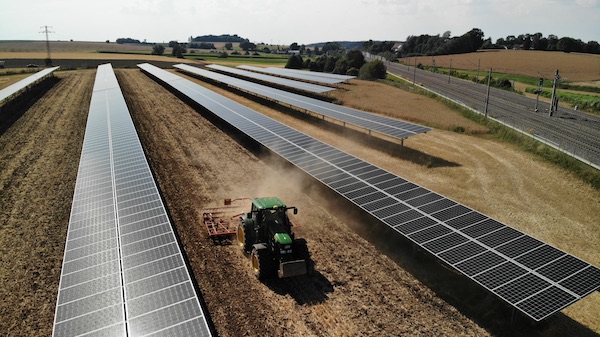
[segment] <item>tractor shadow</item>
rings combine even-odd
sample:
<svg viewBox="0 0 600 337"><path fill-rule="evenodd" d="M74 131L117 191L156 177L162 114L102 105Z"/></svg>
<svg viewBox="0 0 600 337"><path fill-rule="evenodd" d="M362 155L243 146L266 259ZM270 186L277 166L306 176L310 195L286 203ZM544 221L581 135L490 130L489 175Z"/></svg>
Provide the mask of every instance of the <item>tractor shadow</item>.
<svg viewBox="0 0 600 337"><path fill-rule="evenodd" d="M331 282L322 274L315 270L310 273L305 275L282 279L273 279L264 281L264 284L275 293L282 296L289 295L300 305L307 305L311 306L323 303L329 299L328 294L333 292L334 288Z"/></svg>

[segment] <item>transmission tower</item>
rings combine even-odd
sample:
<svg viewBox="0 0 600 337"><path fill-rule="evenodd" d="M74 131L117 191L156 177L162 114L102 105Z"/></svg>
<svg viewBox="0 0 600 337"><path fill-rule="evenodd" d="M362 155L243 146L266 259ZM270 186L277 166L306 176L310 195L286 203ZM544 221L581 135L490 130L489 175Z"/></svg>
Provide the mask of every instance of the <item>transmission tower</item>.
<svg viewBox="0 0 600 337"><path fill-rule="evenodd" d="M43 28L44 30L39 33L45 33L46 37L47 57L46 61L46 65L48 66L52 65L51 55L50 48L48 33L54 33L54 31L51 31L48 29L53 27L49 26L43 26L39 28Z"/></svg>

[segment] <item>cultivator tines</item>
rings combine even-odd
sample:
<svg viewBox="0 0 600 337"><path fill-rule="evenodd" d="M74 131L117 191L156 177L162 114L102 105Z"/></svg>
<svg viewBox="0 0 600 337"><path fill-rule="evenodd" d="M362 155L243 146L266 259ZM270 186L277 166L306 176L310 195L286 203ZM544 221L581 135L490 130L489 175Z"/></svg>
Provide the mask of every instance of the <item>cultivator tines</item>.
<svg viewBox="0 0 600 337"><path fill-rule="evenodd" d="M216 243L222 244L224 240L229 240L232 236L236 234L238 220L243 211L242 205L233 205L233 203L238 201L249 200L245 198L239 198L237 199L225 199L224 206L203 209L202 212L203 222L207 229L209 237Z"/></svg>

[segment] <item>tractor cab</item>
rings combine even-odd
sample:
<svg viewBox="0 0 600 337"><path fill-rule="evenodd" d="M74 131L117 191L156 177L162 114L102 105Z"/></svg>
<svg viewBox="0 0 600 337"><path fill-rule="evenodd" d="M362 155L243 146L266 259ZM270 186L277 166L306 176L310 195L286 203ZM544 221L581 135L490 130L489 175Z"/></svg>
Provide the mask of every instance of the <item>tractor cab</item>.
<svg viewBox="0 0 600 337"><path fill-rule="evenodd" d="M287 214L288 209L293 209L294 214L297 214L297 207L287 207L278 197L270 197L268 198L257 198L253 200L252 205L251 212L246 215L253 220L256 234L258 238L262 239L261 242L268 242L277 237L283 238L284 236L288 236L292 241L294 237L292 228L293 224L291 223Z"/></svg>

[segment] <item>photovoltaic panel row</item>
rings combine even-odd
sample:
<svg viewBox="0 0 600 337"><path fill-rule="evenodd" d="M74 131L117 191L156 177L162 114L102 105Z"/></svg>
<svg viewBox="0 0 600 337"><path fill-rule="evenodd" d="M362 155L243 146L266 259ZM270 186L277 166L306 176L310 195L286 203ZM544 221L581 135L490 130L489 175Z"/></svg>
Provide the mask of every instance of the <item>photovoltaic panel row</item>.
<svg viewBox="0 0 600 337"><path fill-rule="evenodd" d="M29 76L15 83L0 90L0 103L2 103L8 98L20 91L41 80L61 67L55 67L47 68Z"/></svg>
<svg viewBox="0 0 600 337"><path fill-rule="evenodd" d="M557 312L596 290L600 287L600 269L566 253L471 209L328 145L213 92L184 78L177 79L170 73L148 64L137 65L151 76L187 96L239 130L295 165L399 233L482 286L531 318L539 321Z"/></svg>
<svg viewBox="0 0 600 337"><path fill-rule="evenodd" d="M211 64L206 67L223 72L257 80L272 83L290 88L302 90L307 92L318 93L325 93L336 89L333 88L304 82L302 82L288 79L257 73L235 68Z"/></svg>
<svg viewBox="0 0 600 337"><path fill-rule="evenodd" d="M265 68L247 65L241 65L236 67L237 68L252 71L280 76L308 81L332 85L342 83L346 81L346 79L341 79L318 76L313 75L309 72L304 71L302 72L290 72L283 68Z"/></svg>
<svg viewBox="0 0 600 337"><path fill-rule="evenodd" d="M211 336L207 323L170 222L163 204L111 65L105 64L98 67L93 92L73 199L55 315L53 336L103 335L111 336Z"/></svg>
<svg viewBox="0 0 600 337"><path fill-rule="evenodd" d="M323 72L313 71L307 71L296 69L282 68L270 67L266 69L281 69L287 73L308 73L314 76L330 78L337 79L349 80L350 79L356 78L357 77L353 76L337 74Z"/></svg>
<svg viewBox="0 0 600 337"><path fill-rule="evenodd" d="M326 116L330 118L368 130L380 133L398 139L403 139L416 134L427 132L432 129L429 128L395 119L362 111L304 96L277 89L209 71L183 64L176 64L175 68L238 88L244 91L252 93L287 105L291 105L302 109Z"/></svg>

